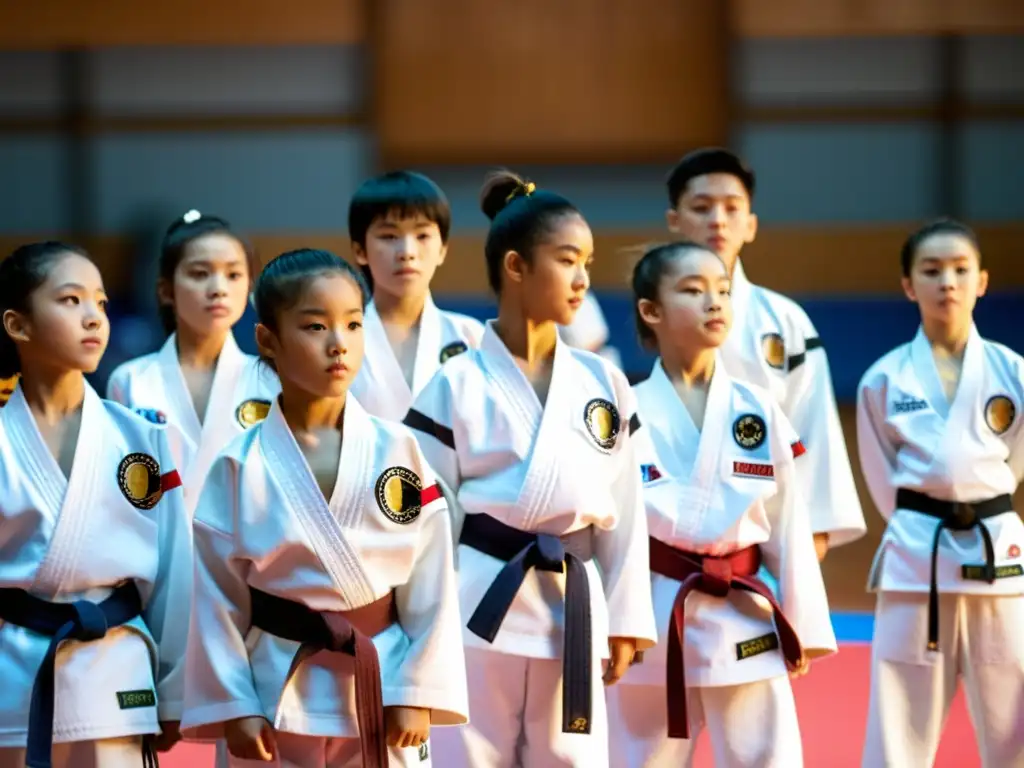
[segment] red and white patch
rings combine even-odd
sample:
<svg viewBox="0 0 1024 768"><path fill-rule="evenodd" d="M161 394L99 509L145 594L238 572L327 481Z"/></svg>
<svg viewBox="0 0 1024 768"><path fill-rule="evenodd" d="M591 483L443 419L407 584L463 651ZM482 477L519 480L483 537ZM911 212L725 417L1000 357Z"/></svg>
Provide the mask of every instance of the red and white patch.
<svg viewBox="0 0 1024 768"><path fill-rule="evenodd" d="M791 445L794 458L796 458L806 453L806 447L799 440Z"/></svg>
<svg viewBox="0 0 1024 768"><path fill-rule="evenodd" d="M774 478L774 465L768 464L749 462L733 461L733 474L739 476L769 479Z"/></svg>
<svg viewBox="0 0 1024 768"><path fill-rule="evenodd" d="M439 499L444 498L439 484L435 484L421 491L421 506L425 507L429 504Z"/></svg>
<svg viewBox="0 0 1024 768"><path fill-rule="evenodd" d="M1021 555L1021 548L1017 544L1013 544L1008 548L1007 555L1007 559L1018 559Z"/></svg>

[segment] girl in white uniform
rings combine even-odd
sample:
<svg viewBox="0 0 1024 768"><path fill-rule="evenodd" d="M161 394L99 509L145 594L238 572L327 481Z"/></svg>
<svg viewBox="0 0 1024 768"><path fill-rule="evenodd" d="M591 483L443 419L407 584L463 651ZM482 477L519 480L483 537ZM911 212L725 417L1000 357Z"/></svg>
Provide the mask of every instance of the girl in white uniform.
<svg viewBox="0 0 1024 768"><path fill-rule="evenodd" d="M909 237L901 253L903 290L919 307L922 322L913 341L897 347L874 364L862 379L858 395L858 440L861 462L870 495L888 524L871 571L869 588L878 592L872 653L871 700L863 766L932 766L951 702L961 678L985 768L1024 767L1024 524L1012 506L1012 496L1024 475L1024 359L1008 348L980 337L971 313L989 283L974 233L961 223L943 220L924 227Z"/></svg>
<svg viewBox="0 0 1024 768"><path fill-rule="evenodd" d="M484 326L471 317L437 308L430 293L430 281L446 258L451 219L449 202L441 189L428 177L409 171L394 171L366 181L357 191L349 206L349 231L354 257L372 288L373 300L365 316L366 358L351 390L371 414L397 421L402 421L416 395L445 361L479 344Z"/></svg>
<svg viewBox="0 0 1024 768"><path fill-rule="evenodd" d="M108 382L107 397L128 406L154 422L171 424L172 447L182 474L187 507L192 510L207 470L214 457L233 437L264 418L279 387L275 373L239 349L231 330L243 315L255 268L255 258L225 220L192 210L172 224L165 235L159 265L158 292L161 322L169 335L161 350L129 361L115 369Z"/></svg>
<svg viewBox="0 0 1024 768"><path fill-rule="evenodd" d="M105 292L99 271L82 250L51 241L21 247L0 264L0 308L4 325L0 338L0 378L22 373L19 382L0 419L0 768L136 768L154 763L153 748L169 748L177 738L192 574L188 526L177 474L162 429L117 404L101 400L82 375L96 371L109 337Z"/></svg>
<svg viewBox="0 0 1024 768"><path fill-rule="evenodd" d="M633 281L639 335L645 346L657 348L659 356L649 379L634 388L644 428L637 443L649 526L653 597L661 642L609 692L613 768L673 768L692 764L694 739L707 726L717 767L800 768L802 753L796 710L787 673L803 673L811 659L837 651L807 510L794 472L803 450L793 429L768 391L732 378L722 366L718 351L727 336L732 318L728 271L717 255L692 243L675 243L650 249L635 266ZM762 561L779 586L779 601L756 575Z"/></svg>
<svg viewBox="0 0 1024 768"><path fill-rule="evenodd" d="M366 290L360 275L343 259L323 251L303 250L284 254L268 264L256 282L257 340L263 357L281 374L282 392L264 422L230 442L211 467L195 515L196 587L188 656L183 731L189 736L227 739L221 765L243 766L270 763L287 768L429 766L428 727L464 723L468 709L448 510L431 471L408 428L370 416L347 391L361 364Z"/></svg>
<svg viewBox="0 0 1024 768"><path fill-rule="evenodd" d="M609 660L603 679L609 685L622 676L636 652L652 645L656 636L649 586L647 532L633 442L637 421L630 388L622 373L594 354L572 348L558 338L557 325L570 323L588 287L593 241L589 226L568 200L507 173L498 173L485 184L481 207L492 221L485 248L489 281L498 298L498 319L487 324L481 346L447 362L419 395L405 422L417 430L427 459L452 491L465 515L457 526L459 585L470 690L471 724L435 743L439 764L454 768L606 766L608 729L602 685L602 659Z"/></svg>

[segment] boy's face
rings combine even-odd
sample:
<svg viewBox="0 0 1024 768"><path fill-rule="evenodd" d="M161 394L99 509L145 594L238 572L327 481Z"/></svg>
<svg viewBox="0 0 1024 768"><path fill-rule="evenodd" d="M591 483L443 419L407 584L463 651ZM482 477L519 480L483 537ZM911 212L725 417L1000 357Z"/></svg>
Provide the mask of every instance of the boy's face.
<svg viewBox="0 0 1024 768"><path fill-rule="evenodd" d="M960 235L940 232L925 239L918 247L913 260L910 277L901 279L907 297L919 305L923 321L946 325L961 325L969 321L978 298L984 295L988 281L988 273L980 268L980 256L971 241Z"/></svg>
<svg viewBox="0 0 1024 768"><path fill-rule="evenodd" d="M442 241L439 227L436 223L421 215L402 218L391 212L374 220L366 234L365 248L353 242L353 251L357 263L369 267L374 283L374 292L383 291L395 297L401 298L426 294L435 272L445 259L448 247Z"/></svg>
<svg viewBox="0 0 1024 768"><path fill-rule="evenodd" d="M731 273L743 246L753 241L757 230L757 216L750 211L750 198L741 181L735 176L725 173L714 173L692 178L675 206L666 212L666 219L669 230L714 252L721 258Z"/></svg>

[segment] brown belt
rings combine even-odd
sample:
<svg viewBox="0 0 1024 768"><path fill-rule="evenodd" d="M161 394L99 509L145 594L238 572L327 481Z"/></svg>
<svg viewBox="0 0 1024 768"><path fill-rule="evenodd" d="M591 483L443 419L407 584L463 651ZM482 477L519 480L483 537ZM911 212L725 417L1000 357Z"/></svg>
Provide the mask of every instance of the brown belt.
<svg viewBox="0 0 1024 768"><path fill-rule="evenodd" d="M300 603L272 595L250 587L252 625L275 637L302 643L291 663L285 684L292 678L302 663L315 653L325 650L352 655L355 661L356 708L363 768L387 768L388 762L379 658L371 639L398 621L393 592L367 605L347 611L315 611Z"/></svg>
<svg viewBox="0 0 1024 768"><path fill-rule="evenodd" d="M769 587L755 576L761 564L761 552L759 546L755 545L724 556L703 555L674 548L654 538L650 538L650 567L652 572L681 582L672 610L668 636L666 681L669 737L688 739L690 735L688 717L683 646L686 598L694 590L718 597L726 597L732 589L740 589L763 596L771 605L783 655L790 664L796 665L803 654L798 637L783 613Z"/></svg>

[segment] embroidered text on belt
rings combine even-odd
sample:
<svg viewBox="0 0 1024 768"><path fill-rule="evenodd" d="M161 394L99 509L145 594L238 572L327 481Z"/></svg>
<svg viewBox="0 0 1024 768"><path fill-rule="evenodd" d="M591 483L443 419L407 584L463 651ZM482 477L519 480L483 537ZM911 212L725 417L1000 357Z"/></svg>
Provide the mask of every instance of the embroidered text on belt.
<svg viewBox="0 0 1024 768"><path fill-rule="evenodd" d="M362 765L366 768L387 768L388 762L379 658L371 638L381 633L397 621L393 592L370 604L348 611L315 611L300 603L272 595L250 587L252 625L271 635L301 644L290 666L285 685L293 677L302 663L314 654L324 650L352 655L355 661L356 711L361 745Z"/></svg>
<svg viewBox="0 0 1024 768"><path fill-rule="evenodd" d="M899 488L896 495L896 508L917 512L936 518L940 521L937 526L932 540L928 615L928 650L938 651L939 625L939 593L937 583L937 565L940 537L943 530L966 531L977 527L981 533L985 554L985 562L981 568L981 579L993 584L996 577L994 545L989 530L981 521L1013 510L1012 498L1005 494L983 501L971 503L945 501L936 499L912 489Z"/></svg>
<svg viewBox="0 0 1024 768"><path fill-rule="evenodd" d="M15 588L0 589L0 620L22 627L37 634L49 637L50 642L34 680L30 706L26 762L27 768L50 768L53 737L53 725L55 698L55 665L58 648L64 640L87 642L102 639L109 629L125 624L139 616L142 610L141 598L135 582L128 582L119 586L105 599L98 603L83 600L69 603L56 603L47 601ZM145 739L143 755L144 765L156 765L156 756Z"/></svg>
<svg viewBox="0 0 1024 768"><path fill-rule="evenodd" d="M488 642L493 642L508 611L530 569L566 574L563 662L562 732L590 734L592 699L592 637L589 581L583 562L592 558L592 531L590 527L562 536L515 529L485 514L470 514L465 517L460 543L507 563L490 586L467 624L469 630Z"/></svg>
<svg viewBox="0 0 1024 768"><path fill-rule="evenodd" d="M798 637L783 613L769 587L755 576L761 564L761 550L755 545L724 556L708 556L676 549L652 537L650 541L650 567L652 572L681 582L672 610L668 634L666 686L668 713L668 730L670 738L690 738L683 647L685 616L685 601L691 591L696 590L717 597L725 598L732 589L741 589L764 597L772 607L775 625L784 658L792 665L798 664L803 652Z"/></svg>

